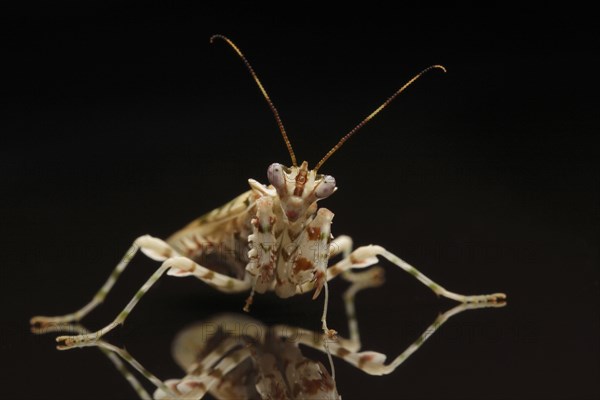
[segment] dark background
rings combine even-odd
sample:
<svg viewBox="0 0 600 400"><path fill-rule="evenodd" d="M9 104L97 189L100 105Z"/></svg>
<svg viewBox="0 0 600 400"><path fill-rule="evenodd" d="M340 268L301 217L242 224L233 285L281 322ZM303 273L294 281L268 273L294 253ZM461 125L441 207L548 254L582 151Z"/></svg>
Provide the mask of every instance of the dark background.
<svg viewBox="0 0 600 400"><path fill-rule="evenodd" d="M336 141L416 73L431 64L445 64L449 73L431 72L410 88L330 159L321 171L335 176L340 190L321 205L335 211L334 234L351 234L357 245L376 243L387 247L451 290L467 293L507 292L510 299L506 308L466 312L452 319L391 376L371 377L337 360L338 389L344 398L471 399L595 399L599 397L598 228L599 209L598 148L592 141L598 134L597 66L598 32L587 10L386 8L368 4L327 9L312 3L292 3L288 8L250 4L184 4L95 2L22 3L1 13L2 66L0 163L2 259L2 398L133 398L136 394L96 349L56 352L52 335L31 336L27 322L32 315L53 315L73 311L90 299L135 237L147 233L162 237L247 189L248 177L265 182L269 163L290 160L269 110L241 62L223 42L209 45L210 34L226 34L244 50L278 107L299 158L314 165ZM164 278L142 301L125 325L110 335L110 341L123 346L163 380L181 375L169 354L170 340L182 327L220 312L240 312L245 295L225 296L192 279ZM364 348L396 356L452 302L440 300L405 273L385 261L387 284L358 297L357 308ZM305 296L283 301L269 295L257 297L251 315L267 323L283 322L318 330L322 303ZM97 329L113 318L158 264L138 257L103 306L85 320L87 327ZM333 281L330 325L347 334L341 294L347 284Z"/></svg>

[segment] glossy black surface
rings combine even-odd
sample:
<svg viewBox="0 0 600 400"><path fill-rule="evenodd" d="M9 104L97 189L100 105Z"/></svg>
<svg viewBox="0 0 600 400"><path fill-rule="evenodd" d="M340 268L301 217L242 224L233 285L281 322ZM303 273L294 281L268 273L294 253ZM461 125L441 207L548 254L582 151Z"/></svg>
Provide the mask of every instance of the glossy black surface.
<svg viewBox="0 0 600 400"><path fill-rule="evenodd" d="M353 235L356 244L382 244L451 290L472 294L505 291L510 297L506 308L470 311L454 317L399 369L387 377L371 377L337 360L338 389L344 399L381 398L434 399L591 399L599 397L598 240L598 147L591 144L599 129L591 26L584 16L535 10L369 9L355 6L347 17L335 10L299 8L292 12L251 5L153 6L100 3L19 6L2 14L3 74L0 162L2 197L2 398L135 398L132 389L96 349L56 352L52 335L31 336L27 320L35 314L53 315L73 311L90 299L135 237L148 233L162 238L246 189L248 177L266 182L266 169L272 162L288 163L288 156L271 114L240 61L224 43L208 44L209 35L220 32L232 38L248 56L280 111L297 155L313 165L349 130L417 72L432 64L443 63L449 72L427 74L353 138L321 168L335 177L340 190L321 204L335 212L333 233ZM182 327L220 312L240 312L246 295L225 296L194 279L165 278L145 297L125 325L107 338L124 347L163 380L180 374L168 351L172 338ZM384 261L387 281L383 287L358 295L357 308L364 348L396 356L452 302L439 300L410 276ZM283 301L269 295L256 297L251 315L268 324L281 322L318 330L322 302L306 296ZM104 305L83 322L95 330L111 320L157 265L139 256ZM347 334L341 296L346 283L331 283L330 325Z"/></svg>

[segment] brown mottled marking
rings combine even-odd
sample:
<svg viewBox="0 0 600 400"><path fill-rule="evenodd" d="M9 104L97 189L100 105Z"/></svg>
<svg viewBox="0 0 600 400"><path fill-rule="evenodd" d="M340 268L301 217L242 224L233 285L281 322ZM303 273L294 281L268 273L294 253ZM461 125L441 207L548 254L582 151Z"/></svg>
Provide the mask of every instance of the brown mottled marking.
<svg viewBox="0 0 600 400"><path fill-rule="evenodd" d="M314 268L314 266L312 262L306 258L302 257L299 257L296 261L293 268L294 273L297 274L301 271L305 271L310 270Z"/></svg>
<svg viewBox="0 0 600 400"><path fill-rule="evenodd" d="M294 196L302 196L307 179L308 171L308 165L306 161L301 164L300 168L296 177L296 185L294 191Z"/></svg>
<svg viewBox="0 0 600 400"><path fill-rule="evenodd" d="M270 378L275 382L271 382L271 388L273 392L271 394L270 398L274 399L275 400L281 400L288 399L289 397L286 390L276 378L274 374L270 374L270 376L266 376Z"/></svg>
<svg viewBox="0 0 600 400"><path fill-rule="evenodd" d="M367 354L360 357L358 363L358 368L362 369L365 363L372 361L373 357L373 355Z"/></svg>
<svg viewBox="0 0 600 400"><path fill-rule="evenodd" d="M196 375L201 375L203 372L204 368L202 364L199 364L191 373L191 374Z"/></svg>
<svg viewBox="0 0 600 400"><path fill-rule="evenodd" d="M200 382L190 381L186 381L185 384L190 387L194 389L199 389L202 391L206 391L206 387L204 383Z"/></svg>
<svg viewBox="0 0 600 400"><path fill-rule="evenodd" d="M302 232L302 230L300 230L296 232L292 230L291 230L289 231L288 232L289 236L291 241L295 241L300 235Z"/></svg>
<svg viewBox="0 0 600 400"><path fill-rule="evenodd" d="M215 274L214 272L209 270L204 274L202 276L203 279L212 280L214 278Z"/></svg>
<svg viewBox="0 0 600 400"><path fill-rule="evenodd" d="M312 379L314 380L307 379L303 379L302 382L304 386L305 393L313 395L318 393L319 391L324 390L329 391L333 389L333 386L330 381L327 380L325 376L320 379Z"/></svg>
<svg viewBox="0 0 600 400"><path fill-rule="evenodd" d="M291 360L287 358L284 358L283 361L283 370L286 371L291 362Z"/></svg>
<svg viewBox="0 0 600 400"><path fill-rule="evenodd" d="M340 357L343 358L352 352L342 347L341 347L337 350L336 354Z"/></svg>
<svg viewBox="0 0 600 400"><path fill-rule="evenodd" d="M245 307L244 305L243 309L245 312L249 312L250 310L250 306L251 306L253 302L253 297L251 293L247 298L245 302Z"/></svg>
<svg viewBox="0 0 600 400"><path fill-rule="evenodd" d="M192 234L194 235L191 235L193 240L197 247L197 249L201 249L203 245L200 241L196 234Z"/></svg>
<svg viewBox="0 0 600 400"><path fill-rule="evenodd" d="M210 372L209 375L210 376L215 378L216 379L221 379L223 375L222 371L217 368L216 368Z"/></svg>
<svg viewBox="0 0 600 400"><path fill-rule="evenodd" d="M320 234L321 236L321 231L320 227L308 227L307 230L309 240L310 240L314 241L319 240Z"/></svg>
<svg viewBox="0 0 600 400"><path fill-rule="evenodd" d="M333 277L339 275L342 271L342 269L337 265L335 265L328 269Z"/></svg>
<svg viewBox="0 0 600 400"><path fill-rule="evenodd" d="M280 238L284 231L283 229L277 229L279 230L275 230L274 233L275 238L278 239Z"/></svg>
<svg viewBox="0 0 600 400"><path fill-rule="evenodd" d="M321 384L322 380L315 380L303 379L302 381L305 393L313 395L317 393L321 387Z"/></svg>

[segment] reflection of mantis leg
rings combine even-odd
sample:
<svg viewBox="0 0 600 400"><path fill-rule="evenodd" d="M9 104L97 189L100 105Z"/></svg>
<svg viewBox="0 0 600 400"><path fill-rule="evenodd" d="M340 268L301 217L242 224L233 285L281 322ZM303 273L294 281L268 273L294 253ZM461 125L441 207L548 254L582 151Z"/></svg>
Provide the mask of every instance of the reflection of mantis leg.
<svg viewBox="0 0 600 400"><path fill-rule="evenodd" d="M343 293L345 309L348 320L348 326L351 343L347 345L354 351L358 351L361 346L359 331L356 316L354 299L357 293L362 290L367 288L378 287L384 283L384 269L379 266L375 266L365 271L356 272L350 269L345 269L339 268L339 263L337 263L327 269L327 280L330 281L339 275L345 280L353 284ZM350 236L342 235L334 239L330 244L330 257L334 257L338 255L342 255L344 259L348 259L353 249L353 242Z"/></svg>
<svg viewBox="0 0 600 400"><path fill-rule="evenodd" d="M343 296L349 329L350 341L348 348L354 351L360 350L361 344L359 331L355 308L355 297L358 292L367 288L378 287L384 283L384 268L377 266L363 272L348 271L341 277L353 284L344 292Z"/></svg>
<svg viewBox="0 0 600 400"><path fill-rule="evenodd" d="M243 343L237 338L227 338L202 359L188 366L186 375L180 379L170 379L163 382L148 371L126 351L102 341L97 342L93 344L120 357L150 381L157 389L153 395L156 400L185 398L200 399L216 384L233 369L251 355L250 350L246 348L236 349Z"/></svg>
<svg viewBox="0 0 600 400"><path fill-rule="evenodd" d="M119 356L124 359L132 357L124 350L117 348L109 344L102 340L99 340L96 344L100 349L108 358L112 362L115 367L131 385L141 399L146 400L152 400L152 398L143 387L138 380L126 367L119 357ZM66 331L78 334L86 334L90 331L78 324L73 325L54 325L39 329L36 329L35 333L42 334L54 332L64 332ZM140 365L142 370L135 368L150 380L154 379L160 382L159 380L149 373Z"/></svg>
<svg viewBox="0 0 600 400"><path fill-rule="evenodd" d="M251 355L251 351L247 348L239 348L245 343L238 338L226 338L204 357L190 364L186 369L187 375L180 379L170 379L163 382L150 372L124 349L115 346L101 339L91 343L87 346L97 346L111 360L117 369L128 381L142 400L160 399L172 399L187 398L200 399L216 384L233 369ZM80 325L54 325L39 330L34 333L67 332L81 334L89 334L88 330ZM157 389L152 398L126 367L123 360L152 383Z"/></svg>
<svg viewBox="0 0 600 400"><path fill-rule="evenodd" d="M484 302L480 303L465 303L458 305L442 314L439 315L435 320L420 336L389 364L385 365L386 355L376 352L368 351L358 352L351 347L356 343L352 340L339 338L338 342L330 342L329 347L331 354L335 355L367 373L373 375L386 375L392 372L416 351L420 348L425 341L443 324L453 316L467 310L491 307L503 307L505 303ZM289 336L303 344L324 352L323 339L321 334L305 330L279 326L277 332L283 336Z"/></svg>
<svg viewBox="0 0 600 400"><path fill-rule="evenodd" d="M251 348L244 347L233 351L224 357L216 350L210 353L209 356L215 356L220 360L216 365L205 369L200 366L205 364L204 360L196 366L197 367L181 379L171 379L164 382L168 389L166 393L161 386L154 392L154 398L158 400L173 399L172 392L176 393L175 398L196 399L201 399L214 386L222 382L223 378L242 362L252 355ZM238 345L240 341L234 340L229 343L234 343L234 347Z"/></svg>

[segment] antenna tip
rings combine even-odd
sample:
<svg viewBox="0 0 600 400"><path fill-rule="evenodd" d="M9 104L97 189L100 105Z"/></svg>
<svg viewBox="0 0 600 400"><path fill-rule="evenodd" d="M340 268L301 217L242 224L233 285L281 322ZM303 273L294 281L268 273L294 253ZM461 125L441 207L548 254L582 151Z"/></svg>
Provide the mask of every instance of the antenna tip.
<svg viewBox="0 0 600 400"><path fill-rule="evenodd" d="M209 40L211 44L213 43L215 39L221 39L227 41L227 38L224 36L220 34L215 34L211 36Z"/></svg>
<svg viewBox="0 0 600 400"><path fill-rule="evenodd" d="M447 69L444 66L440 65L433 65L429 68L431 69L436 68L441 70L445 73L447 73Z"/></svg>

